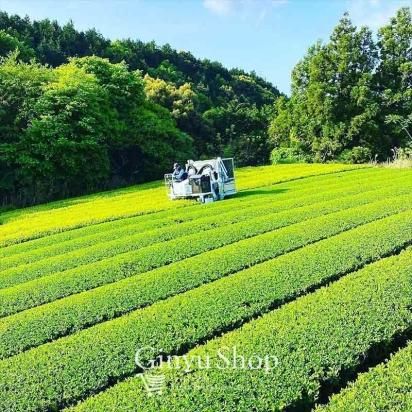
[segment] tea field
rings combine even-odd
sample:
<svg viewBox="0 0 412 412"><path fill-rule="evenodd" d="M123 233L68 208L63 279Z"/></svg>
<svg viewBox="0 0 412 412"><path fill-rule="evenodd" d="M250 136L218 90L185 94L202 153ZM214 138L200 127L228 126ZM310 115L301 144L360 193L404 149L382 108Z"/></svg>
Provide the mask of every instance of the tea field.
<svg viewBox="0 0 412 412"><path fill-rule="evenodd" d="M0 213L0 411L131 411L334 411L412 411L412 291L412 170L335 164L323 165L301 164L238 169L236 173L238 193L224 201L203 205L189 200L169 201L164 186L159 182ZM222 357L222 350L232 353L234 347L238 357Z"/></svg>

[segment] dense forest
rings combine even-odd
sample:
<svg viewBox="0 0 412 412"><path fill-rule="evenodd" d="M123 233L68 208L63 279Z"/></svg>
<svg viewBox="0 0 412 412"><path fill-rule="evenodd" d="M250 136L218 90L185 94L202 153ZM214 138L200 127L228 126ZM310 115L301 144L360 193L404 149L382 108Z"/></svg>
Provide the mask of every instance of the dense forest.
<svg viewBox="0 0 412 412"><path fill-rule="evenodd" d="M375 36L367 27L354 27L347 15L343 17L326 43L317 42L293 69L291 97L284 96L271 84L255 74L236 69L228 70L218 63L196 58L188 52L134 40L108 40L95 30L77 31L71 21L63 26L51 20L34 21L0 11L0 204L25 205L158 178L176 161L220 155L236 157L237 165L255 165L270 162L321 161L365 162L372 159L385 160L394 147L409 147L412 118L412 26L410 9L404 8Z"/></svg>
<svg viewBox="0 0 412 412"><path fill-rule="evenodd" d="M63 26L51 20L34 21L2 12L0 16L0 54L3 58L0 68L0 194L3 204L12 203L20 205L158 178L176 161L184 161L189 158L222 155L236 157L239 165L265 164L269 159L268 128L274 103L280 94L276 88L253 73L246 73L241 70L228 70L219 63L197 59L188 52L174 50L168 45L160 47L153 42L145 43L128 39L109 41L93 29L83 32L76 30L71 22Z"/></svg>

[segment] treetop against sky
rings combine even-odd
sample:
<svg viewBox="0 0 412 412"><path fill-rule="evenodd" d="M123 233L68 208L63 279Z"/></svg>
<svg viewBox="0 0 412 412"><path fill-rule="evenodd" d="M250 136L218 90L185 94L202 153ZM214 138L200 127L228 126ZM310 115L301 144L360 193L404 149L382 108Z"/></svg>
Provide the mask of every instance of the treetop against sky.
<svg viewBox="0 0 412 412"><path fill-rule="evenodd" d="M85 30L93 26L104 35L111 38L129 38L145 41L155 40L159 44L170 43L172 47L192 52L197 57L219 61L226 66L251 70L275 84L282 92L290 93L290 71L304 54L308 47L319 39L327 39L336 23L345 11L349 12L354 23L358 25L367 25L375 30L386 23L401 6L412 6L412 0L339 0L335 1L319 0L312 1L306 0L142 0L74 0L63 2L57 2L53 0L0 0L0 9L10 13L29 16L33 19L51 18L65 24L71 18L78 29Z"/></svg>

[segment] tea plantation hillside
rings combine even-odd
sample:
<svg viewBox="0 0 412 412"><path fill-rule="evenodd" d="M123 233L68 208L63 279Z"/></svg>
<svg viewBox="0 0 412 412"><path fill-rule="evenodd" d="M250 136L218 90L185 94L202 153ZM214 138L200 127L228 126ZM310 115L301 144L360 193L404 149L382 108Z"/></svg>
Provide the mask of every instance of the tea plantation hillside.
<svg viewBox="0 0 412 412"><path fill-rule="evenodd" d="M237 194L226 200L203 205L189 200L172 201L167 198L165 187L159 182L0 213L0 411L207 411L369 411L412 410L411 330L412 321L412 170L335 164L319 165L299 164L237 169Z"/></svg>

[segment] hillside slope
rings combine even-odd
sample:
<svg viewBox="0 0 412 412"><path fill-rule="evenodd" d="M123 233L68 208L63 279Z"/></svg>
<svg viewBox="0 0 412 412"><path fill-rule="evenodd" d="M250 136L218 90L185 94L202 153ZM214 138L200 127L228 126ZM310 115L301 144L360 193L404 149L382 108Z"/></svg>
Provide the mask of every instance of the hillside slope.
<svg viewBox="0 0 412 412"><path fill-rule="evenodd" d="M169 111L179 128L193 138L196 157L202 156L209 157L225 152L236 156L239 164L246 165L264 164L268 162L270 152L267 139L268 124L273 114L273 104L281 94L276 87L253 72L248 73L240 69L228 69L218 62L197 58L188 51L177 51L168 44L161 46L151 42L147 43L132 39L108 39L93 29L82 31L76 29L71 21L63 25L48 19L33 21L28 17L10 15L0 10L0 57L4 57L10 52L18 48L20 52L20 58L27 62L34 57L39 63L57 67L65 64L73 57L97 56L107 59L112 63L125 63L130 71L139 72L144 79L146 95L152 103L161 105ZM118 161L131 154L126 150L114 159ZM120 111L124 102L118 101L116 106Z"/></svg>
<svg viewBox="0 0 412 412"><path fill-rule="evenodd" d="M329 165L289 165L239 169L236 175L239 194L223 201L205 205L190 201L169 201L162 181L0 214L0 411L48 411L69 408L78 411L193 411L224 410L228 411L311 410L318 402L327 403L329 393L339 392L358 372L384 361L411 339L412 193L412 171L333 164ZM254 368L203 368L197 363L181 368L188 356L217 363L219 348L235 348L239 354L252 357L269 355L277 364L267 370L263 363ZM142 366L161 355L178 355L172 362L143 372ZM157 382L162 394L147 392L147 382ZM151 347L144 352L136 365L136 350Z"/></svg>

